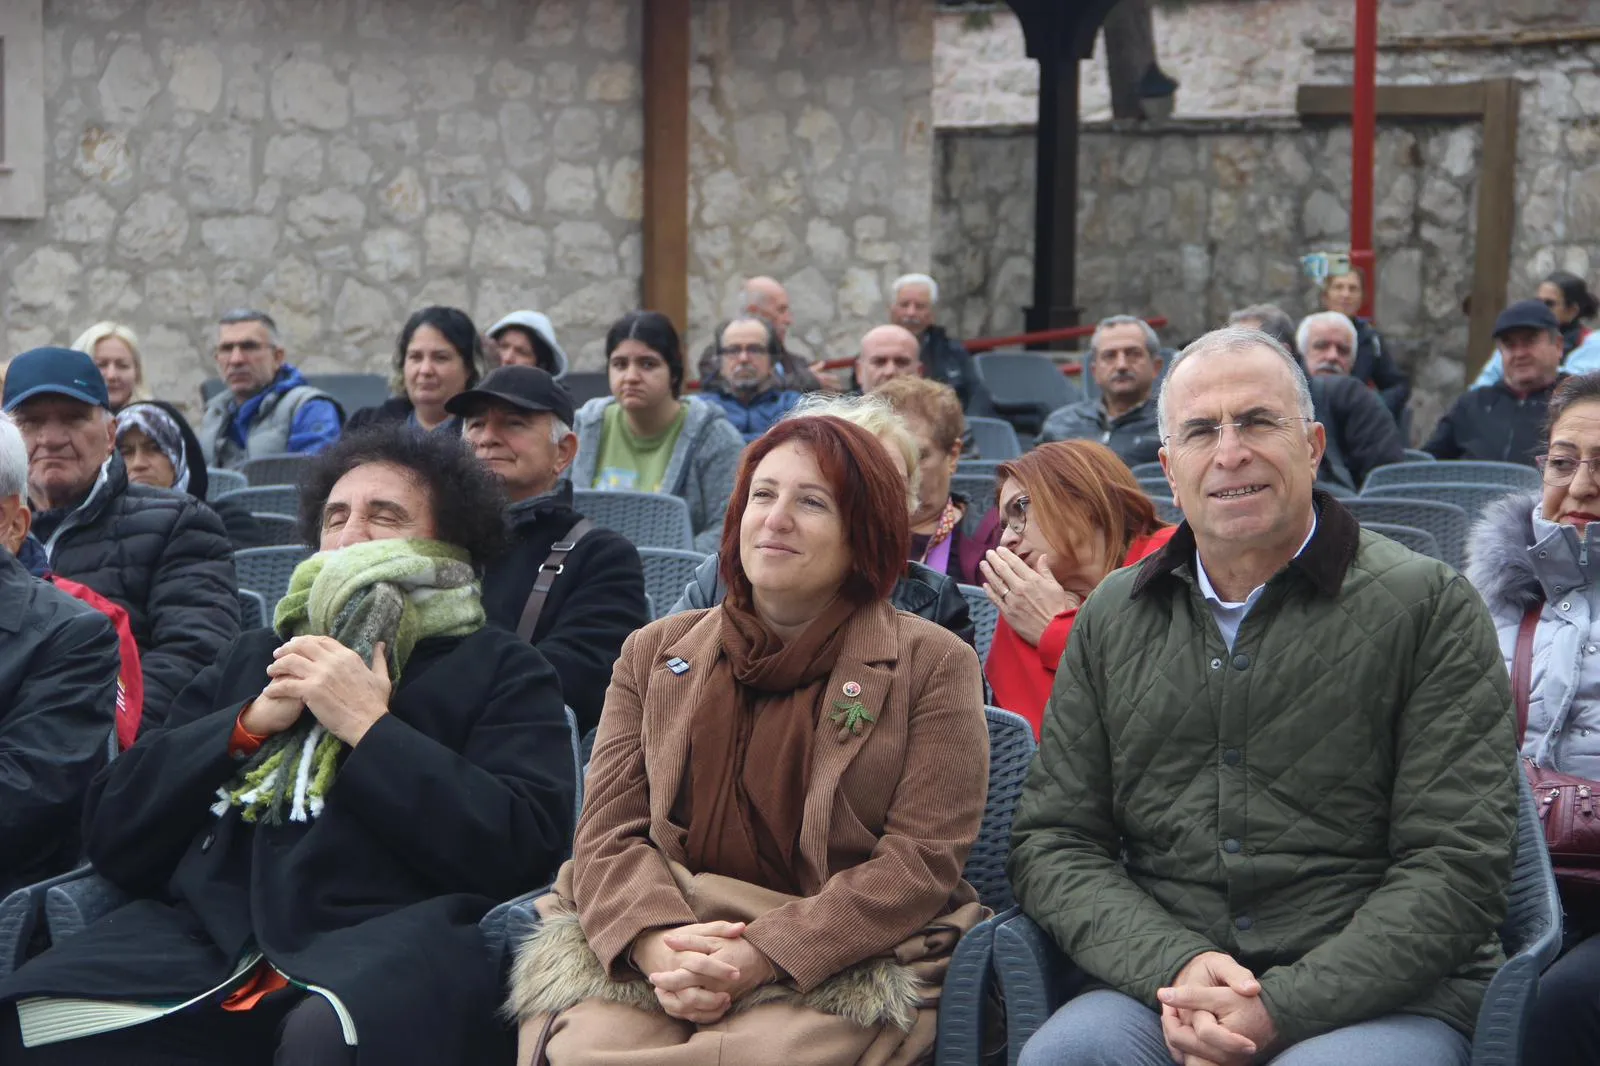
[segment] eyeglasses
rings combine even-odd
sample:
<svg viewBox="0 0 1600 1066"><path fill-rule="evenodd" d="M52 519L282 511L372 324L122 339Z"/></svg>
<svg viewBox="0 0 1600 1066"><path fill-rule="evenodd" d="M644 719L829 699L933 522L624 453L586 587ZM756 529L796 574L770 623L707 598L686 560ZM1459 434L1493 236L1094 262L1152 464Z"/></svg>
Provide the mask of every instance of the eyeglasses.
<svg viewBox="0 0 1600 1066"><path fill-rule="evenodd" d="M1600 455L1585 460L1574 456L1545 454L1535 457L1535 464L1542 471L1544 483L1554 486L1564 486L1574 480L1580 466L1587 466L1591 481L1600 484Z"/></svg>
<svg viewBox="0 0 1600 1066"><path fill-rule="evenodd" d="M719 347L718 354L723 357L733 357L744 355L755 358L769 354L767 346L760 344L739 345Z"/></svg>
<svg viewBox="0 0 1600 1066"><path fill-rule="evenodd" d="M1031 501L1027 495L1018 495L1003 509L1003 521L1010 532L1019 537L1025 533L1027 526L1029 508Z"/></svg>
<svg viewBox="0 0 1600 1066"><path fill-rule="evenodd" d="M1196 452L1220 448L1224 430L1234 428L1240 443L1246 447L1255 447L1267 444L1282 437L1292 423L1314 421L1303 416L1276 417L1263 414L1251 414L1233 422L1221 423L1205 420L1198 420L1187 423L1176 432L1163 438L1164 446L1187 452Z"/></svg>

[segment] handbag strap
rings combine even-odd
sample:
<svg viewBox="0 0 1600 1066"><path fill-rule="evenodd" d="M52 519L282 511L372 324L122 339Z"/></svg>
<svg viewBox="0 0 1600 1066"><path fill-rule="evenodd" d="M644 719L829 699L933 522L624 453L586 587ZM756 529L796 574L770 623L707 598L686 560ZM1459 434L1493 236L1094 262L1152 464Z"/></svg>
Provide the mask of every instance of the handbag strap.
<svg viewBox="0 0 1600 1066"><path fill-rule="evenodd" d="M582 518L569 529L565 539L554 543L547 558L540 566L520 619L516 632L522 641L530 641L553 585L564 569L564 560L573 551L584 536L595 528L594 524L589 518Z"/></svg>
<svg viewBox="0 0 1600 1066"><path fill-rule="evenodd" d="M1519 751L1526 732L1531 694L1531 672L1534 637L1543 605L1534 605L1528 609L1521 620L1518 630L1512 664L1510 682L1517 714L1517 742Z"/></svg>

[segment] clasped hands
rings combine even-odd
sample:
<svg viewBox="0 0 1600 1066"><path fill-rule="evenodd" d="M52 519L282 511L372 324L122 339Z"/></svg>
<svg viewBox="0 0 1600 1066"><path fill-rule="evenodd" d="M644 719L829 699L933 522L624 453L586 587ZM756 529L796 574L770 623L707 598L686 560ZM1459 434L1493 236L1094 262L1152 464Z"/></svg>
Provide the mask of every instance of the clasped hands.
<svg viewBox="0 0 1600 1066"><path fill-rule="evenodd" d="M1177 1066L1234 1066L1263 1060L1272 1050L1277 1038L1276 1028L1260 996L1261 988L1253 973L1223 952L1205 952L1192 959L1179 973L1172 986L1158 990L1164 1040Z"/></svg>
<svg viewBox="0 0 1600 1066"><path fill-rule="evenodd" d="M293 638L274 651L274 660L267 668L269 683L244 711L239 722L251 734L266 737L289 729L308 708L324 729L354 747L377 720L387 714L392 685L388 674L385 645L376 645L370 669L355 652L327 636L302 636Z"/></svg>
<svg viewBox="0 0 1600 1066"><path fill-rule="evenodd" d="M759 986L777 979L777 970L761 951L744 938L746 923L719 921L649 931L636 938L630 958L634 966L648 978L663 1009L669 1016L696 1024L713 1024L721 1020L735 1000Z"/></svg>

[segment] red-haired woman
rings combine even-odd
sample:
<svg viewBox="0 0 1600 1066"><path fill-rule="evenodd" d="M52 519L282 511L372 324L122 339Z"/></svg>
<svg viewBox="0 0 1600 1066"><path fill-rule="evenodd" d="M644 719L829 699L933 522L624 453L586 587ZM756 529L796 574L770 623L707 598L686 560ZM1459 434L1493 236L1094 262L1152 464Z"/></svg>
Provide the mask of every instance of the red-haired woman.
<svg viewBox="0 0 1600 1066"><path fill-rule="evenodd" d="M1004 530L1000 542L980 565L989 598L1001 611L985 669L999 706L1028 718L1038 736L1045 706L1079 606L1112 570L1133 564L1161 548L1171 537L1175 527L1164 526L1127 466L1109 448L1092 441L1076 440L1041 445L1022 457L997 467L998 503Z"/></svg>
<svg viewBox="0 0 1600 1066"><path fill-rule="evenodd" d="M724 527L720 558L727 595L721 606L666 617L632 635L617 663L595 744L573 858L539 906L544 923L517 955L510 1006L521 1022L519 1062L627 1064L858 1064L920 1061L932 1052L938 986L957 938L985 915L960 873L983 816L988 766L980 671L971 647L932 622L895 611L887 599L903 566L909 539L904 478L871 434L836 417L804 417L781 422L746 450Z"/></svg>

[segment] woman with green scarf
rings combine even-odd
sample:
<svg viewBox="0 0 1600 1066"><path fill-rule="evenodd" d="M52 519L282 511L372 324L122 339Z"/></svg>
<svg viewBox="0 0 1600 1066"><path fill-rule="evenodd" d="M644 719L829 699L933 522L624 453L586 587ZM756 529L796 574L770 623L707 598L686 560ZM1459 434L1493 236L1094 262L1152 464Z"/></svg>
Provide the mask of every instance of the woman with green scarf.
<svg viewBox="0 0 1600 1066"><path fill-rule="evenodd" d="M457 439L383 427L347 438L315 460L302 487L301 530L318 552L298 568L270 628L244 634L179 697L163 730L147 736L98 776L86 805L85 847L96 872L130 901L0 982L0 1016L0 1063L392 1064L485 1061L510 1052L509 1033L494 1017L502 986L476 923L495 903L547 882L568 850L575 783L559 681L541 655L510 632L484 626L477 575L503 539L501 490Z"/></svg>

